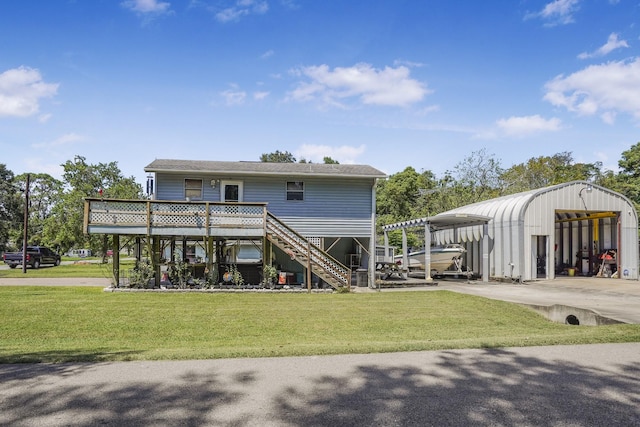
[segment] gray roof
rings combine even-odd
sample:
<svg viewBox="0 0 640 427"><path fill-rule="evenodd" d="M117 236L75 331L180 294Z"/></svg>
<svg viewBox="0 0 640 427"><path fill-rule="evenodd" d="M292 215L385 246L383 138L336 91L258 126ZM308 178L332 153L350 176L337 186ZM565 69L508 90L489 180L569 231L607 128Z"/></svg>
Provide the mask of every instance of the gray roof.
<svg viewBox="0 0 640 427"><path fill-rule="evenodd" d="M278 163L254 161L242 161L238 162L222 161L187 160L165 159L156 159L144 168L144 172L185 173L199 172L215 174L236 175L265 175L274 176L278 175L350 177L355 178L385 178L386 174L370 166L365 165L310 163Z"/></svg>

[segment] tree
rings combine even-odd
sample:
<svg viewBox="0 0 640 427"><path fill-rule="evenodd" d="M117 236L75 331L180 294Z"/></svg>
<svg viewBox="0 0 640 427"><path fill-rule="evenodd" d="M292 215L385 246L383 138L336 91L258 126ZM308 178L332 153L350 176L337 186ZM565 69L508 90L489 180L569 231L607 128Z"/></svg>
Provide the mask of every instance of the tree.
<svg viewBox="0 0 640 427"><path fill-rule="evenodd" d="M46 220L51 214L53 208L60 199L63 189L63 183L47 174L42 173L38 174L29 174L29 215L28 228L29 244L52 246L43 239L43 234L44 224ZM15 180L21 188L25 188L27 174L22 174L17 176Z"/></svg>
<svg viewBox="0 0 640 427"><path fill-rule="evenodd" d="M64 169L63 179L65 188L60 200L53 208L50 216L46 220L43 234L45 239L60 250L65 251L75 247L87 247L97 253L104 253L108 247L108 235L101 236L96 235L84 236L83 228L84 198L101 196L107 198L134 199L144 199L142 186L135 182L134 177L124 178L116 162L106 163L100 163L96 165L88 164L83 156L76 156L73 161L68 161L62 165Z"/></svg>
<svg viewBox="0 0 640 427"><path fill-rule="evenodd" d="M622 157L619 161L618 164L621 169L617 175L605 174L601 179L601 184L621 193L630 199L634 204L636 210L640 210L640 141L622 153Z"/></svg>
<svg viewBox="0 0 640 427"><path fill-rule="evenodd" d="M260 158L260 162L284 163L295 163L296 161L295 157L288 151L282 152L278 150L272 153L262 154Z"/></svg>
<svg viewBox="0 0 640 427"><path fill-rule="evenodd" d="M422 216L433 216L443 212L448 211L467 204L472 203L469 198L469 192L466 185L456 180L448 170L442 179L437 180L433 177L434 184L422 192L420 205L423 206Z"/></svg>
<svg viewBox="0 0 640 427"><path fill-rule="evenodd" d="M581 163L573 164L572 152L564 152L549 156L542 156L530 159L525 163L515 165L505 171L501 177L506 195L577 180L594 180L601 176L601 171L602 165L600 162L592 163Z"/></svg>
<svg viewBox="0 0 640 427"><path fill-rule="evenodd" d="M386 224L406 220L411 218L414 212L415 201L419 197L420 181L420 176L413 167L407 167L403 171L390 176L388 179L378 181L377 192L377 214L390 220Z"/></svg>
<svg viewBox="0 0 640 427"><path fill-rule="evenodd" d="M323 163L326 164L339 164L339 162L335 160L328 156L325 156L323 159Z"/></svg>
<svg viewBox="0 0 640 427"><path fill-rule="evenodd" d="M412 167L407 167L402 172L392 175L387 179L378 181L376 194L377 214L377 222L380 227L384 225L391 224L420 216L424 209L424 197L435 184L432 172L427 171L420 174ZM402 243L401 231L389 232L389 241L391 245L401 247ZM413 233L408 233L407 238L408 246L417 246L421 244L421 238ZM380 229L378 234L382 234Z"/></svg>
<svg viewBox="0 0 640 427"><path fill-rule="evenodd" d="M6 251L10 245L10 236L13 235L21 236L22 222L23 218L24 202L22 198L20 189L15 180L13 172L7 169L5 164L0 164L0 251ZM14 245L21 244L21 237L19 241L13 241Z"/></svg>
<svg viewBox="0 0 640 427"><path fill-rule="evenodd" d="M640 141L622 153L622 157L618 164L621 169L620 175L622 175L628 178L640 178Z"/></svg>
<svg viewBox="0 0 640 427"><path fill-rule="evenodd" d="M451 177L455 177L457 182L453 187L464 205L490 199L499 196L501 192L501 176L503 172L500 161L483 149L473 152L454 167L454 171L446 174L450 176L447 182L451 182Z"/></svg>

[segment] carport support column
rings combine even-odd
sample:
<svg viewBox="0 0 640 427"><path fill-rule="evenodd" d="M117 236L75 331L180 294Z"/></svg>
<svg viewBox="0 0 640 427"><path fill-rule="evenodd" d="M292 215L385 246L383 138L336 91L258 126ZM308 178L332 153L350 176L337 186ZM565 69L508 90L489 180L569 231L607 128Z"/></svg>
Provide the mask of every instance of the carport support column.
<svg viewBox="0 0 640 427"><path fill-rule="evenodd" d="M407 270L408 273L409 269L409 260L408 256L407 239L406 229L403 226L402 231L402 252L403 250L402 263L403 269Z"/></svg>
<svg viewBox="0 0 640 427"><path fill-rule="evenodd" d="M433 280L430 274L431 268L431 257L430 253L431 241L431 236L430 225L428 221L425 225L424 237L425 251L425 280L429 282Z"/></svg>
<svg viewBox="0 0 640 427"><path fill-rule="evenodd" d="M482 248L482 282L489 282L489 244L488 227L488 223L485 222L483 225Z"/></svg>
<svg viewBox="0 0 640 427"><path fill-rule="evenodd" d="M388 258L389 248L389 238L388 234L386 230L384 230L383 238L384 240L384 252L383 257L381 261L386 262L392 262L394 261L393 257L390 259L386 259Z"/></svg>

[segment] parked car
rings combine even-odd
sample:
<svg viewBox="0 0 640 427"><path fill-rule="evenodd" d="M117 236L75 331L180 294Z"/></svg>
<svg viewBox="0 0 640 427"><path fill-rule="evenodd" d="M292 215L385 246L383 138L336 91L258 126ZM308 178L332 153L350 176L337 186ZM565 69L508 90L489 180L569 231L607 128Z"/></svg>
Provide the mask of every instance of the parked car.
<svg viewBox="0 0 640 427"><path fill-rule="evenodd" d="M72 249L66 254L70 257L79 257L83 258L92 256L92 251L89 249Z"/></svg>
<svg viewBox="0 0 640 427"><path fill-rule="evenodd" d="M61 263L61 256L47 247L37 246L27 246L26 264L31 266L32 268L36 269L45 264L57 266ZM11 268L15 268L19 265L23 265L23 251L18 252L9 252L3 254L3 261Z"/></svg>

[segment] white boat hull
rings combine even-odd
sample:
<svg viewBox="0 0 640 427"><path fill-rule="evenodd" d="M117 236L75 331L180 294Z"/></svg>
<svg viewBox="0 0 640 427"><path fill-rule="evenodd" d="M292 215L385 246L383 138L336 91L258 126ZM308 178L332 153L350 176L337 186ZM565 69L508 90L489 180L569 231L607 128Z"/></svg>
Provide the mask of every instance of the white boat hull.
<svg viewBox="0 0 640 427"><path fill-rule="evenodd" d="M450 269L454 264L459 265L456 261L459 260L466 251L462 246L455 244L432 247L430 253L430 263L431 271L434 272L441 273ZM425 271L425 250L421 251L410 252L407 256L408 260L408 270L411 271ZM403 258L402 254L395 257L395 262L402 266Z"/></svg>

